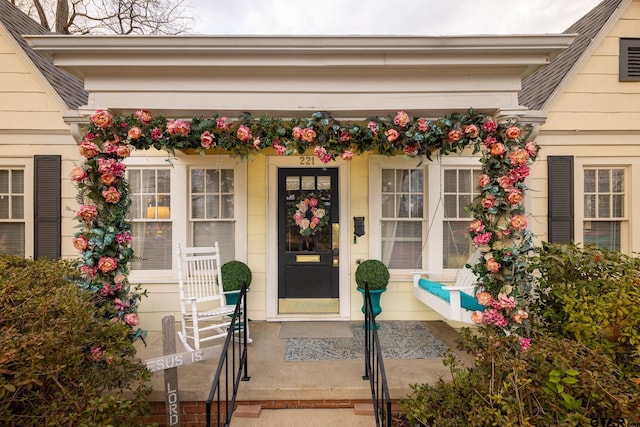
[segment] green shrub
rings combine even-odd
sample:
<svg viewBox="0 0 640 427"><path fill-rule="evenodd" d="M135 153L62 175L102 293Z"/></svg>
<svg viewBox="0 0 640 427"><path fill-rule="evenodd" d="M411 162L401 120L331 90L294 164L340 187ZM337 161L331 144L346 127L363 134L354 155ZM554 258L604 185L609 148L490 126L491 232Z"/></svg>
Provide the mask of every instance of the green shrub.
<svg viewBox="0 0 640 427"><path fill-rule="evenodd" d="M35 261L9 256L0 256L0 424L27 426L56 425L83 426L131 425L131 420L147 413L146 397L150 392L147 382L151 376L142 363L134 359L135 349L128 335L131 329L122 321L109 321L94 302L95 296L83 291L68 279L75 271L68 262L41 260Z"/></svg>
<svg viewBox="0 0 640 427"><path fill-rule="evenodd" d="M357 284L360 289L364 289L366 281L368 283L370 290L377 290L384 289L387 287L390 277L388 269L385 264L378 260L369 259L364 261L358 265L355 274L355 279Z"/></svg>
<svg viewBox="0 0 640 427"><path fill-rule="evenodd" d="M221 266L221 272L223 287L224 291L230 291L241 290L243 283L247 283L247 287L251 284L252 278L252 274L250 269L244 262L233 260L226 263Z"/></svg>
<svg viewBox="0 0 640 427"><path fill-rule="evenodd" d="M527 350L520 352L516 337L498 337L488 328L481 328L479 333L472 334L468 328L463 330L460 348L477 356L474 366L462 369L458 367L454 357L450 355L444 362L450 365L453 379L447 382L441 380L434 385L412 385L413 392L401 402L401 407L411 422L429 426L576 426L593 425L591 420L597 418L624 419L628 422L640 422L640 386L624 379L624 374L610 358L576 341L547 335L535 336Z"/></svg>
<svg viewBox="0 0 640 427"><path fill-rule="evenodd" d="M532 303L531 310L540 328L556 336L577 340L597 351L609 356L627 373L634 376L640 376L640 259L627 256L621 253L588 245L583 248L568 244L544 244L539 250L539 256L533 265L540 272L539 284Z"/></svg>

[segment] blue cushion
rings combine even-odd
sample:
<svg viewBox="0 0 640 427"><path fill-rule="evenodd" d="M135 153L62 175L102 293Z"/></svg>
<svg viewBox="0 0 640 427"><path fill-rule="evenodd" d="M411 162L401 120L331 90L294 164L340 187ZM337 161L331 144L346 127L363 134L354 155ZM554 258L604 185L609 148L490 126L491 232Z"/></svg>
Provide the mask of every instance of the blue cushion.
<svg viewBox="0 0 640 427"><path fill-rule="evenodd" d="M430 293L450 303L450 291L446 289L445 285L441 283L431 281L423 278L419 280L419 286ZM461 307L471 311L483 311L486 307L480 305L475 297L464 292L460 292Z"/></svg>

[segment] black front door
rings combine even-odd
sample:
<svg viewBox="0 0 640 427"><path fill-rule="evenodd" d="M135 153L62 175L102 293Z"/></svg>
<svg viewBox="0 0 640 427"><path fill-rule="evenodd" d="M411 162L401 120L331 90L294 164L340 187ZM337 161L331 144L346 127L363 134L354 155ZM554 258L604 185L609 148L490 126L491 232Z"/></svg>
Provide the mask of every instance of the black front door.
<svg viewBox="0 0 640 427"><path fill-rule="evenodd" d="M339 216L338 193L338 168L280 168L278 172L278 309L279 313L320 313L339 312L339 272Z"/></svg>

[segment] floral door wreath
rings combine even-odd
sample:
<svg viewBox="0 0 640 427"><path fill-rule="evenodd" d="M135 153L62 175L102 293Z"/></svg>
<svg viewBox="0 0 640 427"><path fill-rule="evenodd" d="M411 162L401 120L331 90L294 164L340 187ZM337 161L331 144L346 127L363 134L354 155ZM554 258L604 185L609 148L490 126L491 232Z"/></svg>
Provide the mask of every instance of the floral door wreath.
<svg viewBox="0 0 640 427"><path fill-rule="evenodd" d="M328 224L329 218L324 202L315 194L311 193L301 198L297 199L295 204L290 210L289 215L291 224L298 225L301 236L308 236L314 233L318 233Z"/></svg>

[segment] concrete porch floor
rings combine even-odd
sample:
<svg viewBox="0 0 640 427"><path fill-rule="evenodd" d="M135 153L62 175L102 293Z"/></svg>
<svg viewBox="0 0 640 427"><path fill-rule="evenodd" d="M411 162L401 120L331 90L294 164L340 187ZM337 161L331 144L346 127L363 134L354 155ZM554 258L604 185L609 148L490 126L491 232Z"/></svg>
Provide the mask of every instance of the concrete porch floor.
<svg viewBox="0 0 640 427"><path fill-rule="evenodd" d="M248 373L251 379L240 383L237 404L261 404L271 411L262 410L260 418L238 418L234 415L234 426L280 425L281 421L264 423L272 413L282 413L277 409L298 408L295 412L287 411L287 421L297 413L304 418L310 416L309 411L325 411L320 418L321 422L327 422L327 408L341 408L330 413L344 422L346 414L353 414L354 402L370 402L371 396L369 381L361 379L364 373L364 360L298 361L285 361L286 338L279 338L281 322L252 321L250 325L250 332L253 342L248 345ZM450 379L449 369L443 365L441 358L427 359L384 359L386 374L392 400L404 398L411 392L410 384L435 383L439 378ZM178 395L180 402L201 402L207 399L217 364L218 358L178 367ZM434 335L455 352L464 364L468 366L472 363L471 357L456 349L457 332L443 321L423 322ZM139 359L146 360L162 356L162 337L159 332L148 334L146 348L142 343L137 344ZM164 402L163 371L153 373L152 381L153 392L151 396L152 401ZM371 425L374 416L350 415L355 416L348 425ZM186 351L178 340L177 353Z"/></svg>

